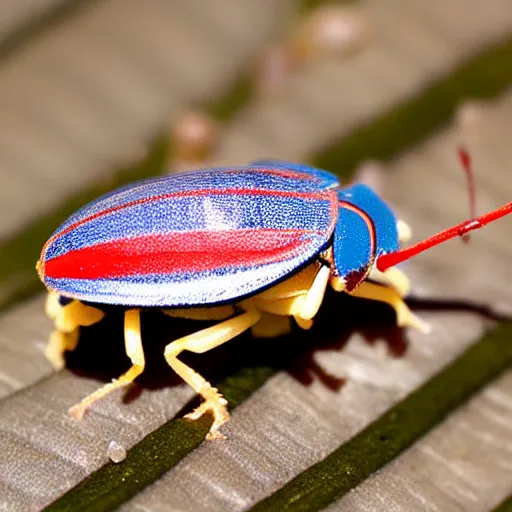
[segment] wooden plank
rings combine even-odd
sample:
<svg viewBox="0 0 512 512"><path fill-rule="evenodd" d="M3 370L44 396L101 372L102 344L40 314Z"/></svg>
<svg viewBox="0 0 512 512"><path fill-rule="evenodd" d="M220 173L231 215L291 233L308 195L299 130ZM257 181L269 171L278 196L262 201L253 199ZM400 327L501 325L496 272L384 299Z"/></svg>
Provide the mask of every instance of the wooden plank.
<svg viewBox="0 0 512 512"><path fill-rule="evenodd" d="M164 510L164 505L182 510L242 510L273 491L356 433L385 410L443 367L481 334L490 323L476 314L451 312L423 313L433 328L430 336L409 332L403 358L392 354L397 345L378 336L376 342L370 343L362 336L353 336L343 349L318 350L314 355L314 367L332 379L347 379L341 389L334 391L318 378L305 385L288 374L279 374L245 404L236 410L228 430L231 439L226 443L207 443L196 450L171 472L125 506L125 510L145 510L153 512ZM414 228L415 240L461 220L467 213L467 198L462 173L456 158L456 149L461 127L456 126L433 138L393 163L383 179L382 195L391 201ZM417 294L441 299L474 297L475 301L499 306L512 300L508 283L512 277L509 261L512 247L508 234L512 220L506 219L474 236L469 247L456 241L425 254L406 264ZM487 162L484 173L478 173L480 209L498 206L501 190L506 190L511 177L502 173L500 181L489 178L499 171L495 155L511 154L504 139L498 149L475 148L476 158ZM498 102L500 113L511 112L512 95ZM495 240L502 240L499 245L488 246ZM490 489L492 478L486 481ZM196 493L201 486L205 492ZM502 486L496 493L504 492Z"/></svg>
<svg viewBox="0 0 512 512"><path fill-rule="evenodd" d="M26 34L35 25L39 25L41 18L50 18L54 16L57 11L60 11L72 2L68 0L28 0L21 2L15 0L2 2L0 6L0 54L2 54L4 45L8 43L10 48L11 46L9 39L16 36L19 32Z"/></svg>
<svg viewBox="0 0 512 512"><path fill-rule="evenodd" d="M47 334L51 328L51 322L42 313L44 309L44 297L41 295L12 309L9 314L0 317L0 351L1 355L0 374L0 398L10 394L28 385L32 384L42 377L50 374L53 370L50 364L42 356L47 340Z"/></svg>
<svg viewBox="0 0 512 512"><path fill-rule="evenodd" d="M512 372L509 372L472 399L468 405L456 412L439 427L377 474L371 477L338 502L328 507L327 511L358 511L378 510L384 506L391 511L422 510L449 512L453 511L484 512L492 509L512 491L512 402L510 398L512 391Z"/></svg>
<svg viewBox="0 0 512 512"><path fill-rule="evenodd" d="M127 408L120 395L116 403L111 401L95 416L82 423L77 423L64 413L68 402L98 387L97 380L80 378L67 371L55 374L22 391L0 402L0 429L4 456L0 457L0 467L2 474L0 481L1 506L8 511L32 511L39 510L109 460L109 445L113 441L124 449L128 449L146 435L176 414L192 394L186 387L168 387L150 392L145 392Z"/></svg>

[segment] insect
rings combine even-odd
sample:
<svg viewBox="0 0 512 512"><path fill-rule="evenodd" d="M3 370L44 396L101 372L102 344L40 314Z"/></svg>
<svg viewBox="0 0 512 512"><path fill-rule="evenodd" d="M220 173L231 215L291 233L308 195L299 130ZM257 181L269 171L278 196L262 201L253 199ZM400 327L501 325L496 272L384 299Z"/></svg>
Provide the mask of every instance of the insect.
<svg viewBox="0 0 512 512"><path fill-rule="evenodd" d="M492 212L449 229L408 248L399 249L410 238L410 230L370 188L359 183L342 189L337 178L326 171L293 163L262 161L243 167L207 169L146 180L116 190L83 207L62 224L44 245L37 267L40 278L49 290L46 309L55 324L45 353L56 368L64 366L64 353L77 347L80 327L92 325L103 318L102 304L124 305L124 328L125 350L132 363L127 372L99 389L71 408L69 413L80 419L94 402L116 389L127 385L144 371L145 361L141 340L140 313L143 308L158 308L172 317L214 321L219 323L171 342L165 348L165 359L174 371L203 398L203 403L187 417L195 420L209 410L214 418L208 438L223 437L219 429L228 419L227 403L216 388L178 358L182 351L204 353L232 339L250 328L256 337L274 337L290 331L292 318L303 329L310 328L328 287L358 297L387 303L395 309L398 326L427 330L427 326L410 311L403 299L409 289L409 279L394 265L450 238L463 235L511 212L512 202Z"/></svg>

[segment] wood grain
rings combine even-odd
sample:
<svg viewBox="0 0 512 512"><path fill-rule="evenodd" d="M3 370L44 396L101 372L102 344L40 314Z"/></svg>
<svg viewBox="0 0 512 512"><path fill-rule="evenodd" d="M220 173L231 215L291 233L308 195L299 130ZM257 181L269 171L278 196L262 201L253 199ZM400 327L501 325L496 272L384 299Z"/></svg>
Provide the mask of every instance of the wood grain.
<svg viewBox="0 0 512 512"><path fill-rule="evenodd" d="M477 512L490 510L512 491L512 482L510 477L512 470L512 400L512 371L508 373L479 394L464 408L456 412L438 428L380 472L367 480L343 499L327 508L328 511L357 511L378 510L384 503L388 510L402 511L423 510L448 512L457 511Z"/></svg>

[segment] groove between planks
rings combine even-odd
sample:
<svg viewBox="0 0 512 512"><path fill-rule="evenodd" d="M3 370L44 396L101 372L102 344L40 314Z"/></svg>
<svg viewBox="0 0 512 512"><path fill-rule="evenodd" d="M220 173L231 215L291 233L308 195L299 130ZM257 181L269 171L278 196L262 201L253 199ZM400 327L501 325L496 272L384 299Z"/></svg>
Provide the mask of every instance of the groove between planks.
<svg viewBox="0 0 512 512"><path fill-rule="evenodd" d="M229 165L264 158L302 160L362 126L370 123L405 100L418 95L430 84L485 49L501 42L512 33L512 13L505 0L475 4L468 13L463 0L450 0L441 4L416 0L412 1L394 0L384 3L377 0L362 0L358 3L372 30L372 35L365 49L349 60L324 59L309 65L305 70L290 78L272 97L256 101L234 118L229 131L224 138L214 162ZM456 12L465 12L464 16L451 16Z"/></svg>
<svg viewBox="0 0 512 512"><path fill-rule="evenodd" d="M473 398L469 404L455 413L440 426L393 462L368 479L338 502L327 508L329 512L378 510L383 502L391 510L430 510L434 512L453 512L463 510L469 512L486 512L494 507L511 492L512 452L512 372L511 370Z"/></svg>

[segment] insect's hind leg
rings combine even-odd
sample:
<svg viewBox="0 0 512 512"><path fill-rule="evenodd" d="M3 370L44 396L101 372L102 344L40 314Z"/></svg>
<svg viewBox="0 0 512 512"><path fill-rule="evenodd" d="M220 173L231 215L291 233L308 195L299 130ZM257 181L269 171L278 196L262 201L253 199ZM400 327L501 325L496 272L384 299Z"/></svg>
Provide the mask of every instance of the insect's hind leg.
<svg viewBox="0 0 512 512"><path fill-rule="evenodd" d="M84 304L74 299L66 305L61 305L59 294L51 290L48 294L45 306L45 310L48 317L54 321L55 329L51 332L47 346L45 350L45 355L52 365L57 369L63 368L65 363L64 353L75 349L77 345L79 337L79 328L83 326L89 326L98 322L105 316L104 312L96 308Z"/></svg>
<svg viewBox="0 0 512 512"><path fill-rule="evenodd" d="M252 309L235 317L231 318L211 327L202 330L174 341L166 346L164 354L166 360L173 370L205 400L196 410L185 417L192 419L197 419L209 410L213 413L214 421L208 434L207 439L223 438L218 429L230 418L226 407L227 403L217 389L191 368L178 359L178 355L185 350L196 353L204 353L232 339L250 328L259 321L260 314L257 310Z"/></svg>
<svg viewBox="0 0 512 512"><path fill-rule="evenodd" d="M95 402L116 389L126 386L132 382L143 372L145 365L145 359L141 340L140 317L140 311L136 309L130 309L125 312L124 334L125 350L132 363L131 368L118 378L100 388L69 409L69 414L78 419L82 419L87 409Z"/></svg>
<svg viewBox="0 0 512 512"><path fill-rule="evenodd" d="M410 311L400 295L394 288L383 286L369 282L363 282L354 290L348 293L353 296L366 299L374 300L385 303L391 306L395 311L397 319L397 325L400 327L412 327L424 332L429 332L430 329L428 325Z"/></svg>

